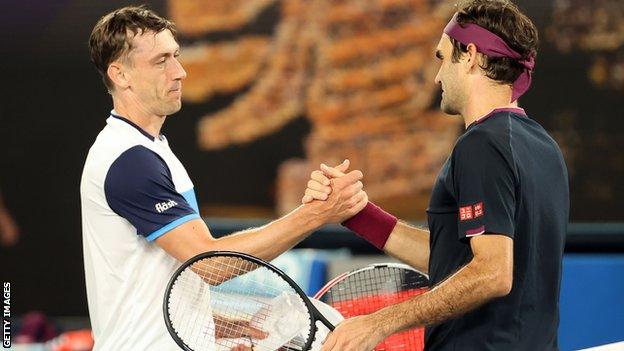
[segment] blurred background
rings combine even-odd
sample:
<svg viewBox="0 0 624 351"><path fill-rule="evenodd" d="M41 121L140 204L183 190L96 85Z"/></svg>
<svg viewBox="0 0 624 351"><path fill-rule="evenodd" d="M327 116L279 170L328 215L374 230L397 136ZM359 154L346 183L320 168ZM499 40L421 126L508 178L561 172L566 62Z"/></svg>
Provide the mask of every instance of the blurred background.
<svg viewBox="0 0 624 351"><path fill-rule="evenodd" d="M464 127L459 119L439 112L439 88L432 82L439 66L432 54L443 28L453 12L453 0L164 0L141 2L177 23L182 50L181 61L189 75L184 83L182 111L168 118L163 131L193 180L202 212L215 236L266 222L297 207L310 172L322 162L335 164L348 157L365 175L365 186L372 200L404 219L422 223L433 180ZM124 1L35 0L26 2L3 1L0 13L1 42L0 165L0 276L12 286L12 311L21 327L33 324L40 342L67 330L88 327L80 225L79 180L88 149L104 125L112 104L88 55L87 42L92 27L103 14L131 3ZM561 306L561 348L566 351L624 339L624 197L624 113L621 108L624 95L624 3L620 0L517 0L518 4L539 28L541 43L532 87L519 104L556 139L564 153L571 177L571 222L565 258ZM338 227L329 226L313 235L280 261L311 293L333 275L368 262L388 260L370 245Z"/></svg>

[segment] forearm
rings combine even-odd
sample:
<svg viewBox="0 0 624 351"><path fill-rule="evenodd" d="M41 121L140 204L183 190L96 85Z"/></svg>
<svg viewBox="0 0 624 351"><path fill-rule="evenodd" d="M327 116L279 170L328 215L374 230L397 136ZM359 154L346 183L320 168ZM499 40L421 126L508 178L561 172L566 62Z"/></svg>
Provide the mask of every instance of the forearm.
<svg viewBox="0 0 624 351"><path fill-rule="evenodd" d="M384 247L384 251L389 255L417 269L422 272L427 273L428 269L430 251L429 240L429 231L425 228L418 228L403 222L399 221L393 230Z"/></svg>
<svg viewBox="0 0 624 351"><path fill-rule="evenodd" d="M200 219L194 219L182 224L156 239L156 243L172 256L183 262L199 253L209 251L237 251L247 253L266 260L271 260L295 245L317 228L326 223L339 223L361 211L367 205L367 198L365 193L361 191L361 172L354 171L335 182L336 191L330 195L327 201L316 201L300 206L287 215L259 228L249 229L217 239L213 238L206 224Z"/></svg>
<svg viewBox="0 0 624 351"><path fill-rule="evenodd" d="M481 268L479 263L473 260L468 264L430 291L426 293L399 304L394 305L381 310L373 315L375 322L389 335L409 328L434 324L462 315L472 310L494 298L506 295L509 292L502 289L500 284L497 284L497 274L495 270L485 270Z"/></svg>
<svg viewBox="0 0 624 351"><path fill-rule="evenodd" d="M242 252L250 254L266 260L271 260L294 246L323 224L318 218L310 206L303 205L284 216L261 227L249 229L231 234L216 240L212 243L214 250L230 250Z"/></svg>

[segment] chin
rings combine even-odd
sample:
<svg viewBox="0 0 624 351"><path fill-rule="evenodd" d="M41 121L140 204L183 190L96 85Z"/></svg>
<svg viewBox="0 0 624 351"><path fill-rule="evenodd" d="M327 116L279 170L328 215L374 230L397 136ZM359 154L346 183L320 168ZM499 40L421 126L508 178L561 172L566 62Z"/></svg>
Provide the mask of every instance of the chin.
<svg viewBox="0 0 624 351"><path fill-rule="evenodd" d="M444 99L441 103L441 110L445 113L451 115L458 115L460 114L458 110L453 106L444 102Z"/></svg>
<svg viewBox="0 0 624 351"><path fill-rule="evenodd" d="M457 110L450 108L442 108L442 110L445 114L452 115L460 115L460 114Z"/></svg>
<svg viewBox="0 0 624 351"><path fill-rule="evenodd" d="M181 102L176 102L178 103L172 104L170 105L165 107L163 115L171 115L177 113L181 108Z"/></svg>
<svg viewBox="0 0 624 351"><path fill-rule="evenodd" d="M447 105L440 105L440 109L445 113L448 115L458 115L459 113L457 110Z"/></svg>

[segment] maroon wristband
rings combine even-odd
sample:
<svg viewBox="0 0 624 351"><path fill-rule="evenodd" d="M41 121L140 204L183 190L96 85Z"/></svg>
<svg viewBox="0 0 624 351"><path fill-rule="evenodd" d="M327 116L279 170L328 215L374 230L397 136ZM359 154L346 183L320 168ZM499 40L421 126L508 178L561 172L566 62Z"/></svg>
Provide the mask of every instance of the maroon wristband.
<svg viewBox="0 0 624 351"><path fill-rule="evenodd" d="M368 241L382 251L385 244L397 223L397 218L381 209L381 208L370 202L368 202L364 209L354 216L341 224Z"/></svg>

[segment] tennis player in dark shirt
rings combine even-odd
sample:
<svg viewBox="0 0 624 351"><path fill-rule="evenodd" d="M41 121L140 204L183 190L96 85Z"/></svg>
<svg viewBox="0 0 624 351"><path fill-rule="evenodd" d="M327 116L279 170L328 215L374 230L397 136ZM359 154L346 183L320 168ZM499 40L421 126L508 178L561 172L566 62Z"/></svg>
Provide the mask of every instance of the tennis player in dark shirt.
<svg viewBox="0 0 624 351"><path fill-rule="evenodd" d="M429 274L432 288L429 292L371 314L346 320L325 340L323 351L368 351L389 335L416 326L426 326L425 349L433 350L557 350L557 332L559 320L559 296L562 257L569 211L569 199L567 170L559 147L542 127L517 106L517 99L529 88L539 37L534 25L512 2L501 0L472 0L459 5L458 10L445 29L435 53L442 65L435 79L442 89L441 108L445 113L462 116L466 127L436 179L427 211L428 229L416 228L397 219L371 203L344 225L389 254ZM345 163L333 169L322 164L320 171L314 171L303 201L322 200L331 190L331 178L340 177L349 165Z"/></svg>

